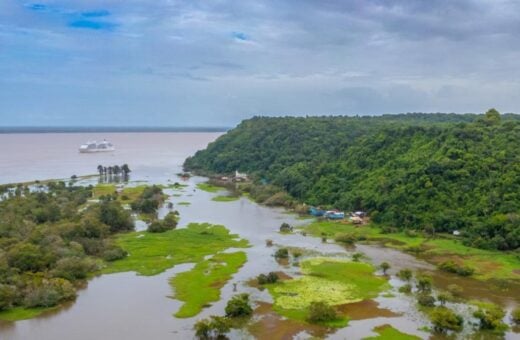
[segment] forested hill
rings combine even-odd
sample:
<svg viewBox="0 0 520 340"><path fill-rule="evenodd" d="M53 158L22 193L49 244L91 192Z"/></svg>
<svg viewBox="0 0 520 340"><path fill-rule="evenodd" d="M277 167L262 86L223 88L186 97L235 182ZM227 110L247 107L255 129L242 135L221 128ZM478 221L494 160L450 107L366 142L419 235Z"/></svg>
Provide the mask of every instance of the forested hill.
<svg viewBox="0 0 520 340"><path fill-rule="evenodd" d="M306 203L349 210L368 210L374 222L401 228L432 229L448 232L455 230L462 230L466 241L477 247L505 249L519 249L520 243L520 121L516 115L501 115L493 109L484 115L416 114L374 117L312 117L302 118L288 117L278 118L256 117L245 121L184 162L187 169L201 172L230 173L236 169L256 175L256 179L264 179L284 189L295 198Z"/></svg>

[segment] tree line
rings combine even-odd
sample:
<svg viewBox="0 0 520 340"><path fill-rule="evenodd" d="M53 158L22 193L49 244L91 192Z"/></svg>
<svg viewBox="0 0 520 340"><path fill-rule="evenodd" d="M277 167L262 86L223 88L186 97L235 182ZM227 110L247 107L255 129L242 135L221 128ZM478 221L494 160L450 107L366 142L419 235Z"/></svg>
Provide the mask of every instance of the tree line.
<svg viewBox="0 0 520 340"><path fill-rule="evenodd" d="M253 175L259 186L273 186L288 193L298 201L330 208L367 211L375 223L395 228L425 230L433 232L452 232L458 229L466 244L483 248L507 250L520 248L520 157L518 151L520 144L520 115L502 115L492 108L486 114L418 114L388 115L377 117L255 117L245 121L185 161L185 169L205 173L230 173L237 169Z"/></svg>

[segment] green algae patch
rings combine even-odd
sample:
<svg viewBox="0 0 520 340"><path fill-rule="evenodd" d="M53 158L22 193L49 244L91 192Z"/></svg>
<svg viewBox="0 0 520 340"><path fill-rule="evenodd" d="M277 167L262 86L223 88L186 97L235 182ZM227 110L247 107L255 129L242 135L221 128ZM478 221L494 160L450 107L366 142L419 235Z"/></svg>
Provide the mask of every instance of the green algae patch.
<svg viewBox="0 0 520 340"><path fill-rule="evenodd" d="M0 320L9 321L16 321L30 319L35 317L43 313L59 308L59 306L52 307L48 307L28 308L18 307L3 311L0 312Z"/></svg>
<svg viewBox="0 0 520 340"><path fill-rule="evenodd" d="M207 192L214 193L224 190L224 188L212 185L208 183L198 183L197 186L199 189Z"/></svg>
<svg viewBox="0 0 520 340"><path fill-rule="evenodd" d="M309 307L312 302L321 301L333 306L337 306L357 302L375 297L388 286L386 278L374 276L375 269L371 264L351 261L344 259L319 257L302 261L300 266L303 276L295 279L280 282L266 286L274 300L273 309L278 313L288 318L303 321L307 320L309 312ZM345 327L348 323L348 315L340 315L338 319L325 323L324 326L335 327Z"/></svg>
<svg viewBox="0 0 520 340"><path fill-rule="evenodd" d="M220 300L220 290L247 260L247 255L243 252L237 252L233 253L219 253L207 260L197 263L192 270L178 274L169 281L175 291L174 298L184 302L184 303L175 315L176 317L183 318L191 317L197 315L207 304Z"/></svg>
<svg viewBox="0 0 520 340"><path fill-rule="evenodd" d="M186 228L171 230L163 233L135 232L118 235L115 240L116 244L123 248L129 255L123 259L109 263L102 273L109 273L134 271L141 275L156 275L178 264L187 263L197 263L204 260L205 256L216 254L229 248L242 248L250 246L247 240L239 239L237 235L231 234L224 226L205 223L191 223Z"/></svg>
<svg viewBox="0 0 520 340"><path fill-rule="evenodd" d="M97 184L97 185L93 187L92 191L93 195L93 198L97 199L101 197L102 196L112 195L116 193L116 188L115 184Z"/></svg>
<svg viewBox="0 0 520 340"><path fill-rule="evenodd" d="M192 203L185 201L180 201L182 202L178 202L177 205L186 206L192 205L190 204Z"/></svg>
<svg viewBox="0 0 520 340"><path fill-rule="evenodd" d="M236 196L220 196L220 195L212 198L212 201L221 202L230 202L239 200L240 197Z"/></svg>
<svg viewBox="0 0 520 340"><path fill-rule="evenodd" d="M374 328L373 331L379 334L378 336L364 338L363 340L420 340L421 338L416 336L400 332L400 331L392 327L391 325L385 324L386 325L379 326Z"/></svg>

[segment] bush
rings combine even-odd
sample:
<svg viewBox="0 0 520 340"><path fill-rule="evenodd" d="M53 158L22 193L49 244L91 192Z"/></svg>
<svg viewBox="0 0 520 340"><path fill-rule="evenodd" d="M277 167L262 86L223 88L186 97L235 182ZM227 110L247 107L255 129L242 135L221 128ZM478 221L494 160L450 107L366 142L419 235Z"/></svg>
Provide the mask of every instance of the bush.
<svg viewBox="0 0 520 340"><path fill-rule="evenodd" d="M283 222L285 223L282 223L279 229L280 232L285 233L289 233L293 231L293 227L292 227L287 223Z"/></svg>
<svg viewBox="0 0 520 340"><path fill-rule="evenodd" d="M24 302L25 307L53 307L61 302L73 299L76 295L74 288L68 280L60 278L55 278L51 279L44 279L39 283L28 286Z"/></svg>
<svg viewBox="0 0 520 340"><path fill-rule="evenodd" d="M397 275L401 280L405 281L409 281L412 279L413 275L412 271L409 269L401 269L397 274Z"/></svg>
<svg viewBox="0 0 520 340"><path fill-rule="evenodd" d="M421 292L427 292L431 291L432 287L432 281L431 277L423 275L419 277L417 277L417 289Z"/></svg>
<svg viewBox="0 0 520 340"><path fill-rule="evenodd" d="M455 284L450 284L447 288L448 292L454 297L460 297L463 293L463 288Z"/></svg>
<svg viewBox="0 0 520 340"><path fill-rule="evenodd" d="M279 279L278 275L274 272L271 272L266 275L264 274L260 274L257 278L258 283L262 285L265 284L267 284L276 283Z"/></svg>
<svg viewBox="0 0 520 340"><path fill-rule="evenodd" d="M474 273L474 269L468 266L458 264L453 261L449 260L451 261L445 261L438 265L438 268L444 271L453 273L457 274L461 276L470 276Z"/></svg>
<svg viewBox="0 0 520 340"><path fill-rule="evenodd" d="M380 267L380 268L383 272L384 275L386 275L387 270L391 267L389 263L385 262L381 263L379 267Z"/></svg>
<svg viewBox="0 0 520 340"><path fill-rule="evenodd" d="M363 258L364 255L362 253L356 252L358 253L354 253L352 256L353 261L355 262L359 262L361 258Z"/></svg>
<svg viewBox="0 0 520 340"><path fill-rule="evenodd" d="M411 293L412 289L412 286L410 284L406 284L404 285L399 288L399 292L407 294Z"/></svg>
<svg viewBox="0 0 520 340"><path fill-rule="evenodd" d="M494 305L487 305L489 306L482 307L473 314L480 322L480 328L483 329L503 331L503 330L507 329L507 325L505 325L502 321L506 313L498 306Z"/></svg>
<svg viewBox="0 0 520 340"><path fill-rule="evenodd" d="M417 301L419 304L420 305L426 307L434 307L435 305L435 298L431 295L427 293L422 293L417 296Z"/></svg>
<svg viewBox="0 0 520 340"><path fill-rule="evenodd" d="M164 218L162 222L165 227L170 230L176 228L178 221L178 213L176 212L169 212Z"/></svg>
<svg viewBox="0 0 520 340"><path fill-rule="evenodd" d="M229 332L231 328L230 321L224 317L214 316L210 316L210 318L197 321L194 326L195 332L196 337L200 339L220 339L225 337L225 334Z"/></svg>
<svg viewBox="0 0 520 340"><path fill-rule="evenodd" d="M430 315L430 319L434 326L434 330L441 333L444 333L448 331L453 331L458 332L462 330L463 326L463 318L459 315L455 314L452 310L444 307L436 307Z"/></svg>
<svg viewBox="0 0 520 340"><path fill-rule="evenodd" d="M92 260L88 258L72 257L66 257L68 258L63 258L57 261L56 265L52 272L55 277L60 277L72 281L80 279L85 279L89 272L95 271L97 267L96 263Z"/></svg>
<svg viewBox="0 0 520 340"><path fill-rule="evenodd" d="M226 316L231 317L235 317L248 316L252 314L252 309L249 303L249 294L240 294L235 296L230 300L229 300L225 308Z"/></svg>
<svg viewBox="0 0 520 340"><path fill-rule="evenodd" d="M116 246L113 246L103 252L103 258L104 260L109 262L118 260L123 258L127 256L128 254L125 250L120 247Z"/></svg>
<svg viewBox="0 0 520 340"><path fill-rule="evenodd" d="M160 233L168 231L170 229L161 221L154 221L148 226L147 231L151 233Z"/></svg>
<svg viewBox="0 0 520 340"><path fill-rule="evenodd" d="M324 302L312 302L309 307L309 314L307 320L312 323L321 323L336 320L337 316L336 312L333 307Z"/></svg>
<svg viewBox="0 0 520 340"><path fill-rule="evenodd" d="M16 287L11 285L4 284L0 284L0 311L6 310L12 307L14 300L15 302L16 294Z"/></svg>
<svg viewBox="0 0 520 340"><path fill-rule="evenodd" d="M520 308L515 308L517 309L513 310L511 315L512 321L518 325L520 325Z"/></svg>
<svg viewBox="0 0 520 340"><path fill-rule="evenodd" d="M280 248L274 253L275 258L281 259L285 259L289 257L289 253L287 248Z"/></svg>

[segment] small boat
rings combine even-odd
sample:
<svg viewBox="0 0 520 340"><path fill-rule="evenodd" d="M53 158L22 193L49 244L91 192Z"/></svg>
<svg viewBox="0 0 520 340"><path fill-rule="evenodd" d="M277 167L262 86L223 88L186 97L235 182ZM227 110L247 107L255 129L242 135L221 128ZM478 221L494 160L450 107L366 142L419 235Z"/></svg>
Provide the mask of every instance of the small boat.
<svg viewBox="0 0 520 340"><path fill-rule="evenodd" d="M346 213L335 210L333 210L325 212L324 217L328 218L329 219L343 219L345 218L345 214Z"/></svg>
<svg viewBox="0 0 520 340"><path fill-rule="evenodd" d="M310 207L309 210L309 214L311 214L313 216L319 217L324 215L325 213L325 211L319 208L314 207Z"/></svg>
<svg viewBox="0 0 520 340"><path fill-rule="evenodd" d="M115 151L115 148L112 143L108 142L107 140L104 140L100 142L92 141L90 141L80 146L79 151L81 153L89 153L106 152L110 152Z"/></svg>

